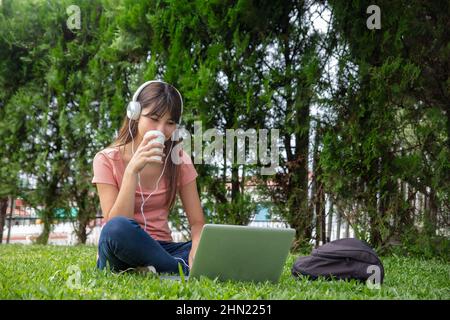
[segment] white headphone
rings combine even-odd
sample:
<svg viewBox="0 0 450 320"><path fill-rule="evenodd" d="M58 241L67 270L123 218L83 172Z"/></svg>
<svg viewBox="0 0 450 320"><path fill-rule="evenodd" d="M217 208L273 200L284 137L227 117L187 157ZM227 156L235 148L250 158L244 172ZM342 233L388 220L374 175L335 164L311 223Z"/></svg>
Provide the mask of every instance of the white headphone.
<svg viewBox="0 0 450 320"><path fill-rule="evenodd" d="M179 121L177 125L177 129L179 125L180 125L182 117L183 111L183 100L181 95L179 91L173 86L163 81L159 80L152 80L144 83L137 89L133 96L132 101L129 102L127 108L127 117L132 120L136 120L139 119L142 108L140 102L136 99L140 96L139 95L144 88L152 83L159 83L166 84L170 86L175 89L178 94L180 98L181 104L181 112Z"/></svg>

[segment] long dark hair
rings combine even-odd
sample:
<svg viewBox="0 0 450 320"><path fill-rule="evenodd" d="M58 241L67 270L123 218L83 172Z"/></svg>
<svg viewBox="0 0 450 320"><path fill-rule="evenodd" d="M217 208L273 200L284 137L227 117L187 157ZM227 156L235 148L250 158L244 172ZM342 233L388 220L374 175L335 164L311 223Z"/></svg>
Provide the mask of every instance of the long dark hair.
<svg viewBox="0 0 450 320"><path fill-rule="evenodd" d="M151 113L144 115L148 117L153 116L162 117L167 111L171 116L172 120L179 124L181 115L181 101L176 89L171 85L166 83L156 82L148 85L142 90L137 98L142 107L141 112L142 117L142 110L148 107L152 107ZM178 141L169 140L165 141L164 152L168 158L163 178L166 179L166 183L168 190L165 205L171 210L176 200L178 176L179 174L179 166L173 163L171 155L168 152L173 142L172 152L178 143L181 143L182 139ZM125 116L117 137L108 147L119 147L127 144L132 141L132 136L136 137L138 129L138 121L129 119L125 114ZM130 135L130 129L132 135Z"/></svg>

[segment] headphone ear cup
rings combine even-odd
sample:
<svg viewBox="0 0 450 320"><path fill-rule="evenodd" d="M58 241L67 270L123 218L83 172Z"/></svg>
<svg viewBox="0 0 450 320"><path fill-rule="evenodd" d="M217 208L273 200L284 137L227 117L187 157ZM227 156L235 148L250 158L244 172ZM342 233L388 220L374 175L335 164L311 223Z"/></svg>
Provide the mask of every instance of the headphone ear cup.
<svg viewBox="0 0 450 320"><path fill-rule="evenodd" d="M132 120L136 120L139 118L141 111L141 106L139 102L137 101L130 101L127 107L127 117Z"/></svg>

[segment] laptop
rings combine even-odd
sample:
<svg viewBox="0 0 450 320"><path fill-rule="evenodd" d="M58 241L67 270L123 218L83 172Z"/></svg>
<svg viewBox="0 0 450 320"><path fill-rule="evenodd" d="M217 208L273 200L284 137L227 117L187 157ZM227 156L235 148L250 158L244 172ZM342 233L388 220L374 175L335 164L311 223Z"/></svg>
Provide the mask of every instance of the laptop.
<svg viewBox="0 0 450 320"><path fill-rule="evenodd" d="M290 228L268 228L248 226L209 224L205 224L202 231L194 262L189 276L185 277L190 279L194 278L198 279L203 276L211 279L240 281L262 282L267 281L275 283L279 280L295 234L295 230ZM181 276L166 276L165 278L179 280Z"/></svg>

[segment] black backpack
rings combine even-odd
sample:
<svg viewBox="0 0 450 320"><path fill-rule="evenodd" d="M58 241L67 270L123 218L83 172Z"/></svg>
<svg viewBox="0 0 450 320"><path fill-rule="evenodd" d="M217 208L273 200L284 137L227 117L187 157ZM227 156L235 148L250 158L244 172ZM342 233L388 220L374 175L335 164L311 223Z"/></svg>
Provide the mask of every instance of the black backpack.
<svg viewBox="0 0 450 320"><path fill-rule="evenodd" d="M310 256L299 257L295 262L292 268L292 273L296 278L300 275L308 276L314 280L320 276L329 279L335 278L338 279L353 279L365 281L372 275L374 280L381 284L384 278L384 268L381 261L373 249L363 242L357 239L351 238L336 240L328 243L313 250Z"/></svg>

